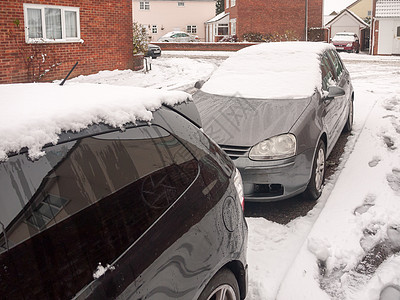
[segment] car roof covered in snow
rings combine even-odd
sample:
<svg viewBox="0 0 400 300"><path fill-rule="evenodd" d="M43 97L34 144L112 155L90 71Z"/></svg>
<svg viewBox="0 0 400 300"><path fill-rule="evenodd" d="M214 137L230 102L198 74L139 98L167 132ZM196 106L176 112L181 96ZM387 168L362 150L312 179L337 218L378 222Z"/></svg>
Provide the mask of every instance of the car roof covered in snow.
<svg viewBox="0 0 400 300"><path fill-rule="evenodd" d="M26 147L31 158L38 158L44 154L41 149L45 144L57 142L59 134L64 131L79 131L93 124L103 123L115 127L122 127L128 123L133 123L138 120L145 121L152 121L152 112L160 108L163 104L172 105L188 100L191 96L185 92L122 86L114 86L102 84L70 84L63 86L51 83L37 83L35 84L18 84L0 85L0 161L6 160L8 153L17 152Z"/></svg>
<svg viewBox="0 0 400 300"><path fill-rule="evenodd" d="M277 43L263 43L242 49L222 63L220 67L215 71L207 82L203 85L202 90L207 93L225 96L265 99L286 99L303 98L308 97L314 94L316 88L321 89L320 55L327 49L335 49L333 45L319 42L279 42Z"/></svg>

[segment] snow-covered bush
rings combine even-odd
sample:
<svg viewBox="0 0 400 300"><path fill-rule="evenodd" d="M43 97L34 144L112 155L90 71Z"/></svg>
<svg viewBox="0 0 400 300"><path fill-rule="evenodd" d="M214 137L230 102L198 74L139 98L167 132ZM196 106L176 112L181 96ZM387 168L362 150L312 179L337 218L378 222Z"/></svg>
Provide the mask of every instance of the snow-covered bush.
<svg viewBox="0 0 400 300"><path fill-rule="evenodd" d="M148 49L148 38L146 30L142 25L134 21L133 26L133 54L146 53Z"/></svg>

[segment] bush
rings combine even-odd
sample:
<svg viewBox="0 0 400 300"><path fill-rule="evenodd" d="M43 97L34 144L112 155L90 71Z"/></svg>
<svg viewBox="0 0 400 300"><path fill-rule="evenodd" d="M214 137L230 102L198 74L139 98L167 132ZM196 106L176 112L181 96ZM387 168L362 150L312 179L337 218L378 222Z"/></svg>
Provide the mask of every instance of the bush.
<svg viewBox="0 0 400 300"><path fill-rule="evenodd" d="M133 25L133 53L136 54L143 53L143 54L147 52L148 48L148 37L146 31L146 30L143 26L136 22L134 22Z"/></svg>
<svg viewBox="0 0 400 300"><path fill-rule="evenodd" d="M243 34L242 38L244 41L251 42L270 42L291 41L295 41L299 40L299 36L293 31L288 30L284 32L286 33L281 34L275 33L270 33L264 34L257 32L252 32Z"/></svg>

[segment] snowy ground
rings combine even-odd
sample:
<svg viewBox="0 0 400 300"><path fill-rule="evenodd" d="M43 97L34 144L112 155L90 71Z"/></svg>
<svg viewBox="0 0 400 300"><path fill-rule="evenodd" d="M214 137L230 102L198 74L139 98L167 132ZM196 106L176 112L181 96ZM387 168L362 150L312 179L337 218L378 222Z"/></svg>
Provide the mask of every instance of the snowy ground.
<svg viewBox="0 0 400 300"><path fill-rule="evenodd" d="M314 208L307 216L298 218L285 225L274 223L263 218L247 218L249 229L248 259L249 267L249 300L272 299L378 299L382 289L391 285L400 287L400 156L399 152L400 142L400 57L372 57L365 54L340 54L351 74L355 91L355 106L354 127L337 171L326 183L323 194ZM174 57L181 53L165 52L162 57L152 61L152 71L147 73L127 71L105 71L95 75L78 77L70 81L139 86L170 89L189 89L197 80L206 79L229 53L186 53L185 57Z"/></svg>

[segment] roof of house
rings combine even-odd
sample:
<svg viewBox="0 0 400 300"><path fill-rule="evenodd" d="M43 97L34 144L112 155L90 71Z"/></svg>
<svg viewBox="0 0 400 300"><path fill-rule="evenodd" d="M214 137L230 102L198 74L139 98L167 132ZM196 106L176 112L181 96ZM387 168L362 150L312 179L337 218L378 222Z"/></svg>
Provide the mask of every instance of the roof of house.
<svg viewBox="0 0 400 300"><path fill-rule="evenodd" d="M212 23L220 20L229 15L229 13L223 12L222 12L211 19L205 22L206 23Z"/></svg>
<svg viewBox="0 0 400 300"><path fill-rule="evenodd" d="M376 4L376 11L375 16L379 18L391 18L395 17L399 18L400 16L400 1L399 1L378 0Z"/></svg>
<svg viewBox="0 0 400 300"><path fill-rule="evenodd" d="M370 26L365 22L357 15L351 11L347 9L345 9L341 11L336 17L331 20L324 26L329 27L335 22L335 21L343 15L347 13L363 26L365 28Z"/></svg>
<svg viewBox="0 0 400 300"><path fill-rule="evenodd" d="M364 0L356 0L356 1L347 6L346 9L349 9L358 3Z"/></svg>

